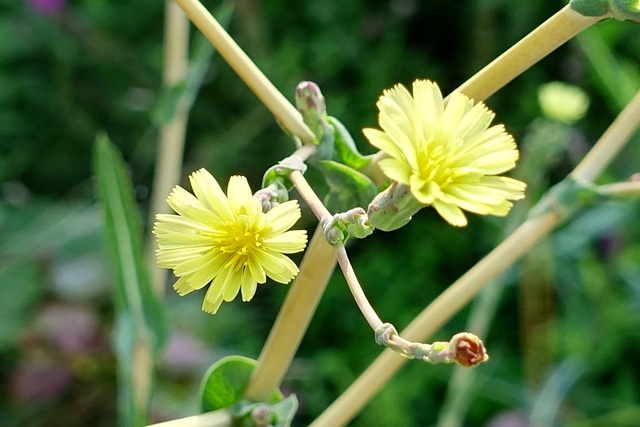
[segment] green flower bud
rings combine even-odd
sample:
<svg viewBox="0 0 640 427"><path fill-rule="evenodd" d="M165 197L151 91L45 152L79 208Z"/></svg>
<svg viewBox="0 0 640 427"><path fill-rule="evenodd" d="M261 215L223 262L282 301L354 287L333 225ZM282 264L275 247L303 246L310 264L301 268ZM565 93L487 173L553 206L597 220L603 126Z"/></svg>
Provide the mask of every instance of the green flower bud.
<svg viewBox="0 0 640 427"><path fill-rule="evenodd" d="M424 206L413 197L410 187L394 181L387 189L377 195L369 205L367 213L369 218L369 221L374 227L383 231L391 231L400 228L409 222L414 214Z"/></svg>
<svg viewBox="0 0 640 427"><path fill-rule="evenodd" d="M285 202L290 198L286 187L282 179L273 180L270 185L265 188L258 190L253 196L261 202L263 212L265 213L281 203Z"/></svg>
<svg viewBox="0 0 640 427"><path fill-rule="evenodd" d="M317 84L306 81L301 81L297 86L295 92L295 100L297 109L300 111L304 122L310 128L317 138L318 142L322 142L326 138L333 135L334 128L329 124L329 120L327 115L325 99Z"/></svg>

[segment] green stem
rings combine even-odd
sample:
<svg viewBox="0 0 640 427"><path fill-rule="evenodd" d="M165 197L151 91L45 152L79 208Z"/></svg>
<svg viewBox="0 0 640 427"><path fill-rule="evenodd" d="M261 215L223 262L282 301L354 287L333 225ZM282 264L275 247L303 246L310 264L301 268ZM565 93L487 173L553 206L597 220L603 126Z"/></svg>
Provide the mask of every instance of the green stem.
<svg viewBox="0 0 640 427"><path fill-rule="evenodd" d="M577 34L599 21L604 17L586 17L576 12L567 5L481 70L459 87L456 91L460 92L477 101L485 100L516 77Z"/></svg>
<svg viewBox="0 0 640 427"><path fill-rule="evenodd" d="M313 142L315 137L310 129L303 123L301 115L295 108L275 87L258 68L217 21L198 0L174 0L185 12L196 26L215 47L220 54L234 70L238 75L283 125L287 129L293 134L298 136L305 143Z"/></svg>

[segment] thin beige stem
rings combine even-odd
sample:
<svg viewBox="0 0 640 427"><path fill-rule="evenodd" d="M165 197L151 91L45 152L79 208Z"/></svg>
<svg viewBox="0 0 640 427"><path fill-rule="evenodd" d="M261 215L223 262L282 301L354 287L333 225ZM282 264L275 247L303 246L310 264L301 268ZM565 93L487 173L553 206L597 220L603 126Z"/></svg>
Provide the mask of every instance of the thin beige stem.
<svg viewBox="0 0 640 427"><path fill-rule="evenodd" d="M220 54L234 70L238 75L283 125L287 129L293 134L298 136L305 143L313 142L315 138L312 132L304 123L300 114L295 108L275 87L258 68L217 21L198 0L174 0L185 12L196 26L215 47Z"/></svg>
<svg viewBox="0 0 640 427"><path fill-rule="evenodd" d="M336 257L344 275L345 279L357 305L370 326L374 331L384 323L382 321L368 300L361 286L349 259L343 244L339 244L334 246Z"/></svg>
<svg viewBox="0 0 640 427"><path fill-rule="evenodd" d="M624 146L640 125L640 91L637 93L609 127L594 146L577 166L570 175L577 180L590 181L594 180L606 167Z"/></svg>
<svg viewBox="0 0 640 427"><path fill-rule="evenodd" d="M523 224L501 244L445 291L416 318L401 334L406 339L413 341L424 341L481 290L484 285L518 259L532 246L551 231L560 219L552 213L529 220ZM390 350L385 350L351 386L318 418L309 427L339 427L347 424L375 394L397 371L408 359L399 356Z"/></svg>
<svg viewBox="0 0 640 427"><path fill-rule="evenodd" d="M177 105L175 117L161 127L159 137L156 158L156 165L150 205L150 224L153 224L156 213L169 213L170 209L165 200L175 184L179 182L180 178L188 117L188 109L186 105ZM189 22L186 16L178 6L171 1L167 1L165 7L164 65L163 83L165 88L169 88L184 79L188 73L189 61L188 53L189 41ZM150 232L147 244L152 284L159 295L163 295L166 270L160 269L155 261L156 240Z"/></svg>
<svg viewBox="0 0 640 427"><path fill-rule="evenodd" d="M577 34L606 17L586 17L576 12L567 5L562 9L481 70L455 90L462 93L477 101L485 100L516 77Z"/></svg>
<svg viewBox="0 0 640 427"><path fill-rule="evenodd" d="M216 411L194 416L172 420L151 425L147 427L230 427L232 423L232 418L230 414L227 410L219 410Z"/></svg>
<svg viewBox="0 0 640 427"><path fill-rule="evenodd" d="M292 360L327 285L336 263L332 248L327 242L321 227L318 227L308 247L300 267L300 272L292 285L282 306L259 358L259 363L251 378L245 394L246 398L256 401L266 401L272 396L273 392L280 384Z"/></svg>
<svg viewBox="0 0 640 427"><path fill-rule="evenodd" d="M297 171L293 171L290 176L291 181L319 221L325 218L332 218L332 214L328 211L322 202L308 183L301 172Z"/></svg>
<svg viewBox="0 0 640 427"><path fill-rule="evenodd" d="M343 244L338 244L334 246L335 254L349 288L357 304L363 315L373 330L376 330L383 323L375 311L364 293L346 252L346 250ZM313 211L319 221L332 218L331 214L327 209L303 176L301 172L296 171L291 174L290 178L293 183L300 194Z"/></svg>

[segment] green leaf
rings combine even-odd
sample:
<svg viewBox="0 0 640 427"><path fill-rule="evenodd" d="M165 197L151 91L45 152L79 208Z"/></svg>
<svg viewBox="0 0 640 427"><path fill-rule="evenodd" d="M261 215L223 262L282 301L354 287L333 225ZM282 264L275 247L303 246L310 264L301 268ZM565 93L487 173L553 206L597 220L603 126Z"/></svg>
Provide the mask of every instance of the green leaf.
<svg viewBox="0 0 640 427"><path fill-rule="evenodd" d="M330 189L329 193L325 200L325 204L330 212L343 212L357 206L361 206L366 208L371 201L377 195L377 189L375 185L368 177L352 168L343 164L330 160L318 161L318 166L324 175Z"/></svg>
<svg viewBox="0 0 640 427"><path fill-rule="evenodd" d="M274 427L288 427L290 426L298 408L298 402L297 398L293 393L286 398L276 403L271 406L277 417L277 421Z"/></svg>
<svg viewBox="0 0 640 427"><path fill-rule="evenodd" d="M133 191L124 162L116 147L111 144L106 135L98 135L96 142L94 164L97 189L104 215L104 230L114 272L116 276L116 299L118 309L132 314L140 331L140 338L149 331L156 353L162 349L168 334L168 327L165 308L152 286L144 255L143 230L140 215L136 207Z"/></svg>
<svg viewBox="0 0 640 427"><path fill-rule="evenodd" d="M640 22L640 6L637 0L571 0L569 4L572 9L584 16L603 16L609 14L614 18L621 21L626 20L631 20L636 22Z"/></svg>
<svg viewBox="0 0 640 427"><path fill-rule="evenodd" d="M205 374L202 385L200 405L202 413L230 407L243 399L243 395L252 373L258 362L252 359L241 356L234 355L223 358L211 366ZM271 400L273 402L281 400L283 396L278 390L275 390Z"/></svg>
<svg viewBox="0 0 640 427"><path fill-rule="evenodd" d="M358 150L352 137L344 125L337 119L333 117L328 117L329 122L334 128L334 140L335 150L338 157L345 165L355 169L360 169L368 165L371 161L372 156L363 156Z"/></svg>
<svg viewBox="0 0 640 427"><path fill-rule="evenodd" d="M150 391L150 381L147 389L135 386L134 376L145 376L134 365L135 358L141 357L146 358L158 353L166 342L168 331L165 309L152 287L143 252L143 231L139 214L136 208L132 187L127 175L125 165L120 154L105 135L99 135L96 140L94 156L94 170L96 186L103 212L104 222L103 227L116 284L115 292L116 318L115 344L118 360L121 421L121 425L141 425L146 423ZM150 360L141 365L151 367L154 361Z"/></svg>
<svg viewBox="0 0 640 427"><path fill-rule="evenodd" d="M584 16L602 16L608 13L607 7L605 1L601 0L572 0L568 3L572 9Z"/></svg>

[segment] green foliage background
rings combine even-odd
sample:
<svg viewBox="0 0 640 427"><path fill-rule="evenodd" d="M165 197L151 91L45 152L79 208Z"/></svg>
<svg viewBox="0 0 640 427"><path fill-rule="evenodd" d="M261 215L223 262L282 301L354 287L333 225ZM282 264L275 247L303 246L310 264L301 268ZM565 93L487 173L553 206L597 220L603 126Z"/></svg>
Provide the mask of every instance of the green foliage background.
<svg viewBox="0 0 640 427"><path fill-rule="evenodd" d="M91 154L96 133L105 131L127 159L140 210L146 219L157 133L152 118L161 89L163 2L144 0L70 0L57 15L36 14L24 1L0 0L0 282L3 289L0 305L0 426L109 426L115 424L115 360L109 343L113 326L112 275L108 269L91 175ZM557 403L552 423L571 426L636 425L640 410L640 250L639 203L632 201L606 204L584 212L549 238L546 263L527 270L516 266L500 282L502 295L486 342L493 360L477 369L465 426L500 425L497 417L542 417ZM383 89L419 78L433 79L446 94L564 5L560 2L373 0L309 1L239 0L229 32L290 100L297 82L312 79L323 89L330 114L339 118L349 129L363 152L372 153L359 129L377 124L375 103ZM554 139L539 132L545 126L536 99L538 86L554 79L582 86L592 99L588 116L574 126L549 171L539 170L529 202L570 170L640 86L640 27L632 22L603 22L549 56L486 102L523 147ZM401 329L437 295L497 244L510 220L473 217L465 229L450 228L428 208L398 233L378 233L348 248L365 289L380 315ZM233 352L256 359L287 288L273 283L260 288L252 304L227 303L215 317L200 312L201 294L180 298L167 291L174 336L160 367L151 410L156 421L197 413L197 383L209 364ZM264 107L220 58L215 55L189 121L184 172L206 167L224 184L231 174L245 174L256 189L265 169L290 153L293 146ZM296 393L301 404L295 425L306 425L343 391L381 351L353 302L341 276L334 275L282 390ZM437 422L453 367L409 363L351 425L426 426ZM600 182L621 181L639 169L640 139L636 136ZM522 298L522 285L541 271L550 273L536 301ZM467 309L450 321L434 339L445 339L466 327ZM522 315L532 304L543 304L543 314L534 319ZM306 212L301 225L313 231L315 220ZM319 175L311 169L307 176L322 190ZM543 353L522 345L533 341ZM539 396L556 396L551 405ZM220 2L204 1L210 10Z"/></svg>

